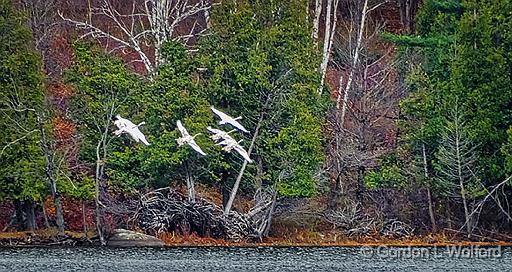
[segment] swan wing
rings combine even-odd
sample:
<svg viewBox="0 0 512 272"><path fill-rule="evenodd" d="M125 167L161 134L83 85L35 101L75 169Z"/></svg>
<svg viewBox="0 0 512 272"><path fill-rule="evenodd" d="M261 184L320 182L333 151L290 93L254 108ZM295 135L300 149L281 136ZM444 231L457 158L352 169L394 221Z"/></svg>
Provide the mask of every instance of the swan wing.
<svg viewBox="0 0 512 272"><path fill-rule="evenodd" d="M114 121L114 125L119 129L124 128L122 127L126 127L125 126L124 122L123 124L121 120L118 119Z"/></svg>
<svg viewBox="0 0 512 272"><path fill-rule="evenodd" d="M234 148L248 163L252 163L252 161L249 156L247 152L246 152L244 148L239 145L236 145Z"/></svg>
<svg viewBox="0 0 512 272"><path fill-rule="evenodd" d="M130 135L138 142L140 141L146 145L150 145L145 136L138 128L139 127L134 127L136 128L131 129Z"/></svg>
<svg viewBox="0 0 512 272"><path fill-rule="evenodd" d="M213 128L209 126L207 128L208 131L214 134L219 134L223 133L223 131L218 129Z"/></svg>
<svg viewBox="0 0 512 272"><path fill-rule="evenodd" d="M242 125L237 121L233 119L229 122L232 126L245 133L249 133L249 131Z"/></svg>
<svg viewBox="0 0 512 272"><path fill-rule="evenodd" d="M197 144L194 140L193 140L188 143L190 147L200 154L204 156L208 155L204 152L203 151Z"/></svg>
<svg viewBox="0 0 512 272"><path fill-rule="evenodd" d="M137 126L134 123L127 119L121 118L118 119L121 121L121 125L122 125L128 128L133 128Z"/></svg>
<svg viewBox="0 0 512 272"><path fill-rule="evenodd" d="M221 111L216 109L212 106L211 105L211 109L220 119L224 120L228 121L226 120L233 119L228 115L226 114Z"/></svg>
<svg viewBox="0 0 512 272"><path fill-rule="evenodd" d="M177 126L183 137L185 137L189 136L189 133L188 132L182 124L180 120L177 121Z"/></svg>

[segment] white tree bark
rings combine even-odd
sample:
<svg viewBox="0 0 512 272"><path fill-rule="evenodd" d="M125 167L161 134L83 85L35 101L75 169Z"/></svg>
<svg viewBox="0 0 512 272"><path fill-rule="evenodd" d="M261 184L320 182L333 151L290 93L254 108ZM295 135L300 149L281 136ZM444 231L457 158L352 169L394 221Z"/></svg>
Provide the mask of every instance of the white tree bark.
<svg viewBox="0 0 512 272"><path fill-rule="evenodd" d="M316 45L318 44L319 28L320 20L322 9L323 0L315 0L315 15L314 19L313 24L312 38L314 39Z"/></svg>
<svg viewBox="0 0 512 272"><path fill-rule="evenodd" d="M430 186L428 183L426 187L427 189L428 205L428 209L432 227L432 231L435 232L437 231L437 225L436 223L434 211L432 198L431 193ZM425 144L422 144L422 150L423 164L424 176L427 180L429 177L427 164L427 160L426 149Z"/></svg>
<svg viewBox="0 0 512 272"><path fill-rule="evenodd" d="M224 214L229 214L230 211L237 193L238 188L248 163L245 159L244 161L238 175L231 192L230 197L224 209ZM259 119L248 150L247 151L248 156L250 156L252 151L254 147L255 142L258 136L262 121L263 121L264 113L262 112ZM266 102L264 107L262 108L266 108L266 104L267 106L269 100L267 98L267 102Z"/></svg>
<svg viewBox="0 0 512 272"><path fill-rule="evenodd" d="M460 136L458 120L456 118L455 133L455 142L456 162L457 172L460 189L460 193L463 203L465 218L466 222L465 222L468 235L468 238L471 238L472 234L472 222L468 206L468 202L466 194L465 184L465 180L463 174L463 166L464 164L461 152L461 140Z"/></svg>
<svg viewBox="0 0 512 272"><path fill-rule="evenodd" d="M330 50L332 45L332 41L333 35L331 35L331 32L335 32L331 28L331 15L332 11L333 0L327 0L327 3L325 19L325 27L324 40L322 54L322 60L320 68L321 77L321 81L318 89L318 93L321 94L323 89L327 68L330 57ZM335 9L335 15L336 13L336 7Z"/></svg>
<svg viewBox="0 0 512 272"><path fill-rule="evenodd" d="M254 147L255 142L259 134L260 129L265 116L267 114L268 108L272 98L273 92L267 96L267 97L261 109L260 115L252 138L251 143L247 152L250 157L252 151ZM248 162L244 160L244 161L238 175L234 185L231 192L230 197L224 209L224 214L228 214L230 211L237 193L238 188L244 173L246 167ZM291 71L291 68L279 78L274 84L273 91L279 90L280 86L279 85L281 80L287 78Z"/></svg>
<svg viewBox="0 0 512 272"><path fill-rule="evenodd" d="M350 67L350 71L345 88L342 106L341 113L340 122L340 126L342 129L344 125L348 99L351 86L354 76L356 67L359 60L359 56L365 27L366 20L366 16L368 12L368 0L364 0L363 9L362 8L361 19L357 40L356 46L354 50L353 60L352 63L352 67Z"/></svg>
<svg viewBox="0 0 512 272"><path fill-rule="evenodd" d="M187 35L180 36L176 33L176 29L179 24L185 20L199 13L208 14L212 4L208 1L201 1L183 0L147 0L141 5L137 5L134 0L131 14L121 14L110 2L110 0L102 0L101 7L92 8L91 13L106 18L111 21L117 30L116 34L93 22L92 17L86 21L75 20L64 16L60 11L59 14L64 21L72 24L76 27L85 31L83 37L91 37L98 40L105 39L111 40L115 42L116 46L111 52L124 49L130 49L137 53L139 61L143 63L147 74L151 76L155 69L164 62L161 52L163 46L167 41L174 40L180 40L185 43L197 32L196 27L199 25L195 22ZM151 50L155 53L152 58Z"/></svg>
<svg viewBox="0 0 512 272"><path fill-rule="evenodd" d="M188 160L186 163L185 161L186 173L186 179L188 195L188 201L194 203L196 198L196 195L194 181L190 170Z"/></svg>

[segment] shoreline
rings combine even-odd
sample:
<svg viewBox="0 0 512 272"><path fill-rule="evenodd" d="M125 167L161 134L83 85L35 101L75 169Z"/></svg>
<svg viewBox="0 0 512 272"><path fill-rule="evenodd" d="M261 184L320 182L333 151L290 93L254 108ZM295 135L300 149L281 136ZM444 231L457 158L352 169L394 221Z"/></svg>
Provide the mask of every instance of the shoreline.
<svg viewBox="0 0 512 272"><path fill-rule="evenodd" d="M371 236L354 238L342 237L337 241L331 241L315 239L309 241L286 238L267 238L263 241L259 242L244 241L238 242L233 242L210 238L203 238L192 235L188 236L173 235L169 233L157 236L165 243L163 248L184 248L188 247L193 248L220 247L260 248L265 247L281 248L296 247L357 247L431 247L464 246L493 247L497 246L508 247L512 247L512 241L505 240L489 241L470 241L462 239L451 239L443 235L419 235L410 237L395 239L384 237L379 237ZM94 238L94 234L90 235L86 238L83 233L72 232L66 231L66 237L59 238L52 230L41 230L34 232L0 232L0 248L55 247L92 247L99 246L97 239Z"/></svg>

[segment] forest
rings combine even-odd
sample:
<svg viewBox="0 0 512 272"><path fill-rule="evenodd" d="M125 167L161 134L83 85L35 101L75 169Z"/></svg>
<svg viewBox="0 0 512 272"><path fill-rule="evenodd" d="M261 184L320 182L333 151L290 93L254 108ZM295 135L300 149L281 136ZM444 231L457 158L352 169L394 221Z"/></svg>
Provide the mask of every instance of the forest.
<svg viewBox="0 0 512 272"><path fill-rule="evenodd" d="M13 237L48 234L53 242L73 238L104 244L115 229L127 229L157 236L169 244L246 243L250 242L329 244L370 241L512 241L512 1L506 0L66 0L0 0L0 237L0 244ZM113 121L128 118L145 139L140 141ZM234 131L235 126L223 125L215 108L237 120L247 131ZM232 139L232 148L218 140L221 134Z"/></svg>

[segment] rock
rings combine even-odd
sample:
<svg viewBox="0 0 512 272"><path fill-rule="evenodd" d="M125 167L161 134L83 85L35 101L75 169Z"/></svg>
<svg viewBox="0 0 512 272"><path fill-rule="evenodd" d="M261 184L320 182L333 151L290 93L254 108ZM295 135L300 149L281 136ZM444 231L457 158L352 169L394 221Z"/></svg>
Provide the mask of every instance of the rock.
<svg viewBox="0 0 512 272"><path fill-rule="evenodd" d="M115 229L111 236L108 240L107 245L117 247L161 247L165 245L163 241L156 237L137 232L123 229Z"/></svg>

